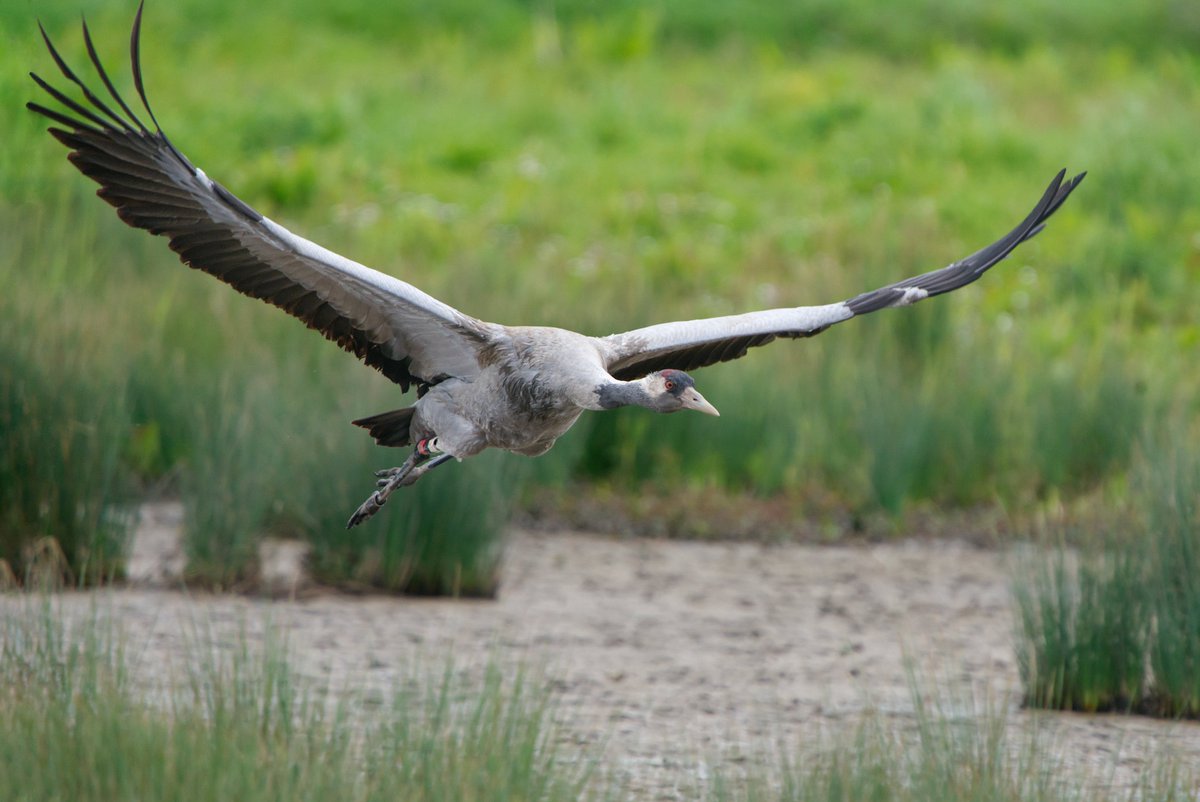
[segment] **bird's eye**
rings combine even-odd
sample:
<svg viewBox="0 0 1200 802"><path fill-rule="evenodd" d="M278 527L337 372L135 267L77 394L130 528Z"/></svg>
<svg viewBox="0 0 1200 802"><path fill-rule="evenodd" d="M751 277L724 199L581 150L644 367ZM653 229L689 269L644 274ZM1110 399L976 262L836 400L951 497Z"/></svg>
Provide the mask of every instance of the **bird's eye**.
<svg viewBox="0 0 1200 802"><path fill-rule="evenodd" d="M671 380L667 380L665 383L665 389L668 391L672 391L675 387L675 382Z"/></svg>

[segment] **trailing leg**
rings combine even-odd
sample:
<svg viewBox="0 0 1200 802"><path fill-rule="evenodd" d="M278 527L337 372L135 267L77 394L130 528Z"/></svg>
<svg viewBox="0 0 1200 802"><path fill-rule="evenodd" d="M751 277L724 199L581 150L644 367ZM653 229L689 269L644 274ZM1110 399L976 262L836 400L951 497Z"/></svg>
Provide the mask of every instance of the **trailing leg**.
<svg viewBox="0 0 1200 802"><path fill-rule="evenodd" d="M381 509L391 494L396 490L414 483L429 470L453 458L451 454L442 454L438 446L437 438L427 438L418 442L414 450L401 466L376 472L378 488L362 503L348 521L347 530L366 521Z"/></svg>
<svg viewBox="0 0 1200 802"><path fill-rule="evenodd" d="M350 518L347 524L347 529L353 528L367 520L380 510L386 502L391 493L400 487L403 480L423 461L430 458L422 455L417 451L413 451L401 466L378 472L377 476L382 476L378 483L378 489L371 494L358 508Z"/></svg>

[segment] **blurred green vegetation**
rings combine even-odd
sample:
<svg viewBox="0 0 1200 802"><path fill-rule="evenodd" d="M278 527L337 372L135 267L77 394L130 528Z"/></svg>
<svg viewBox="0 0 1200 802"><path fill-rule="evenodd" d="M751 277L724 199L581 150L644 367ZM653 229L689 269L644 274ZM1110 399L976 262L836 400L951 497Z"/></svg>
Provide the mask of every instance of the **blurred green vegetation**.
<svg viewBox="0 0 1200 802"><path fill-rule="evenodd" d="M1171 428L1158 428L1134 463L1127 509L1100 532L1070 539L1059 533L1059 545L1053 553L1033 552L1015 574L1014 593L1019 612L1018 653L1027 704L1037 707L1088 711L1134 711L1172 718L1200 718L1200 589L1194 579L1200 569L1200 449L1194 448L1195 437Z"/></svg>
<svg viewBox="0 0 1200 802"><path fill-rule="evenodd" d="M126 61L133 5L57 0L8 4L0 13L0 106L11 110L0 165L0 348L0 403L0 447L3 558L17 566L32 539L116 542L140 486L180 492L190 508L192 576L215 586L235 586L254 573L252 543L267 529L311 538L329 579L486 593L496 576L476 555L493 555L506 510L532 485L596 482L621 493L685 488L764 496L816 493L853 513L901 514L915 506L1000 506L1014 513L1067 499L1120 497L1140 432L1169 411L1184 424L1196 416L1195 348L1200 340L1200 164L1193 135L1200 125L1200 13L1192 3L1043 2L765 3L498 2L237 4L187 1L148 7L142 43L148 91L166 131L190 158L256 208L326 246L406 279L469 313L498 322L561 325L600 334L664 320L835 300L949 262L995 239L1023 216L1058 167L1090 170L1090 177L1045 231L977 285L947 298L849 323L813 340L777 344L696 377L724 417L652 416L639 409L588 416L543 459L498 455L483 467L447 466L392 503L356 540L336 530L373 485L372 471L403 458L371 447L347 420L405 404L393 386L281 314L179 265L162 241L123 226L22 104L38 94L24 73L55 74L33 22L39 17L81 74L86 61L76 19L85 12L110 73L131 97ZM444 548L435 579L412 580L413 549ZM42 471L64 431L86 434L86 444Z"/></svg>

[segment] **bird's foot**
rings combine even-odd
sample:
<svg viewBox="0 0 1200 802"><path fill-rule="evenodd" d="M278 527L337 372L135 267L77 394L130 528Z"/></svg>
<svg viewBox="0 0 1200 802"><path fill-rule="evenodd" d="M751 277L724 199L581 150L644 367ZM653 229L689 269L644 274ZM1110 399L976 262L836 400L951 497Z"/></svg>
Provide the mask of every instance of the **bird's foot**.
<svg viewBox="0 0 1200 802"><path fill-rule="evenodd" d="M427 459L414 451L401 466L379 471L375 474L378 478L377 489L358 508L350 518L347 524L348 529L363 523L379 511L386 502L392 492L415 481L419 477L420 471L410 478L419 462Z"/></svg>
<svg viewBox="0 0 1200 802"><path fill-rule="evenodd" d="M350 529L366 521L379 511L386 502L387 496L381 491L377 490L370 495L357 509L350 518L347 523L347 529Z"/></svg>
<svg viewBox="0 0 1200 802"><path fill-rule="evenodd" d="M347 530L364 522L376 514L383 506L394 491L415 482L421 473L408 470L402 472L398 469L390 469L394 472L391 476L378 480L378 487L358 508L350 518L347 524Z"/></svg>
<svg viewBox="0 0 1200 802"><path fill-rule="evenodd" d="M380 470L375 472L375 476L378 477L377 483L377 487L382 488L388 485L394 477L409 472L402 466Z"/></svg>
<svg viewBox="0 0 1200 802"><path fill-rule="evenodd" d="M424 443L428 449L427 441L423 440L402 466L378 471L374 474L378 477L377 488L359 507L346 524L348 529L363 523L377 513L395 490L413 484L428 471L453 459L453 455L435 451L440 456L432 457L421 453L421 448ZM435 444L432 448L436 449L436 437Z"/></svg>
<svg viewBox="0 0 1200 802"><path fill-rule="evenodd" d="M402 472L400 468L394 468L376 472L376 476L380 477L377 481L377 488L384 491L388 494L396 489L414 484L424 472L424 465L415 469Z"/></svg>

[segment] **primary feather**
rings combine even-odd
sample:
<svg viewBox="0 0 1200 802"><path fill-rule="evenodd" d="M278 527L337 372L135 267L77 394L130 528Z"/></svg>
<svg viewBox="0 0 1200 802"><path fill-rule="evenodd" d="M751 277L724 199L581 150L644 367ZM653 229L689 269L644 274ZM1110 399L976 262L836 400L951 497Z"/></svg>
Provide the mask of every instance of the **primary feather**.
<svg viewBox="0 0 1200 802"><path fill-rule="evenodd" d="M28 107L60 124L49 131L72 151L69 158L78 169L101 185L98 195L116 208L119 215L129 225L168 237L171 247L186 264L215 276L242 293L269 302L301 320L407 389L412 384L429 385L449 375L470 376L477 373L476 350L490 335L488 327L406 283L334 253L295 234L254 210L195 166L171 143L156 122L144 92L139 53L141 10L139 6L131 41L134 83L153 128L147 127L117 93L97 57L86 22L82 29L90 60L120 111L109 107L70 70L43 29L44 40L63 76L81 88L88 105L73 100L32 73L34 80L76 117L29 102Z"/></svg>

